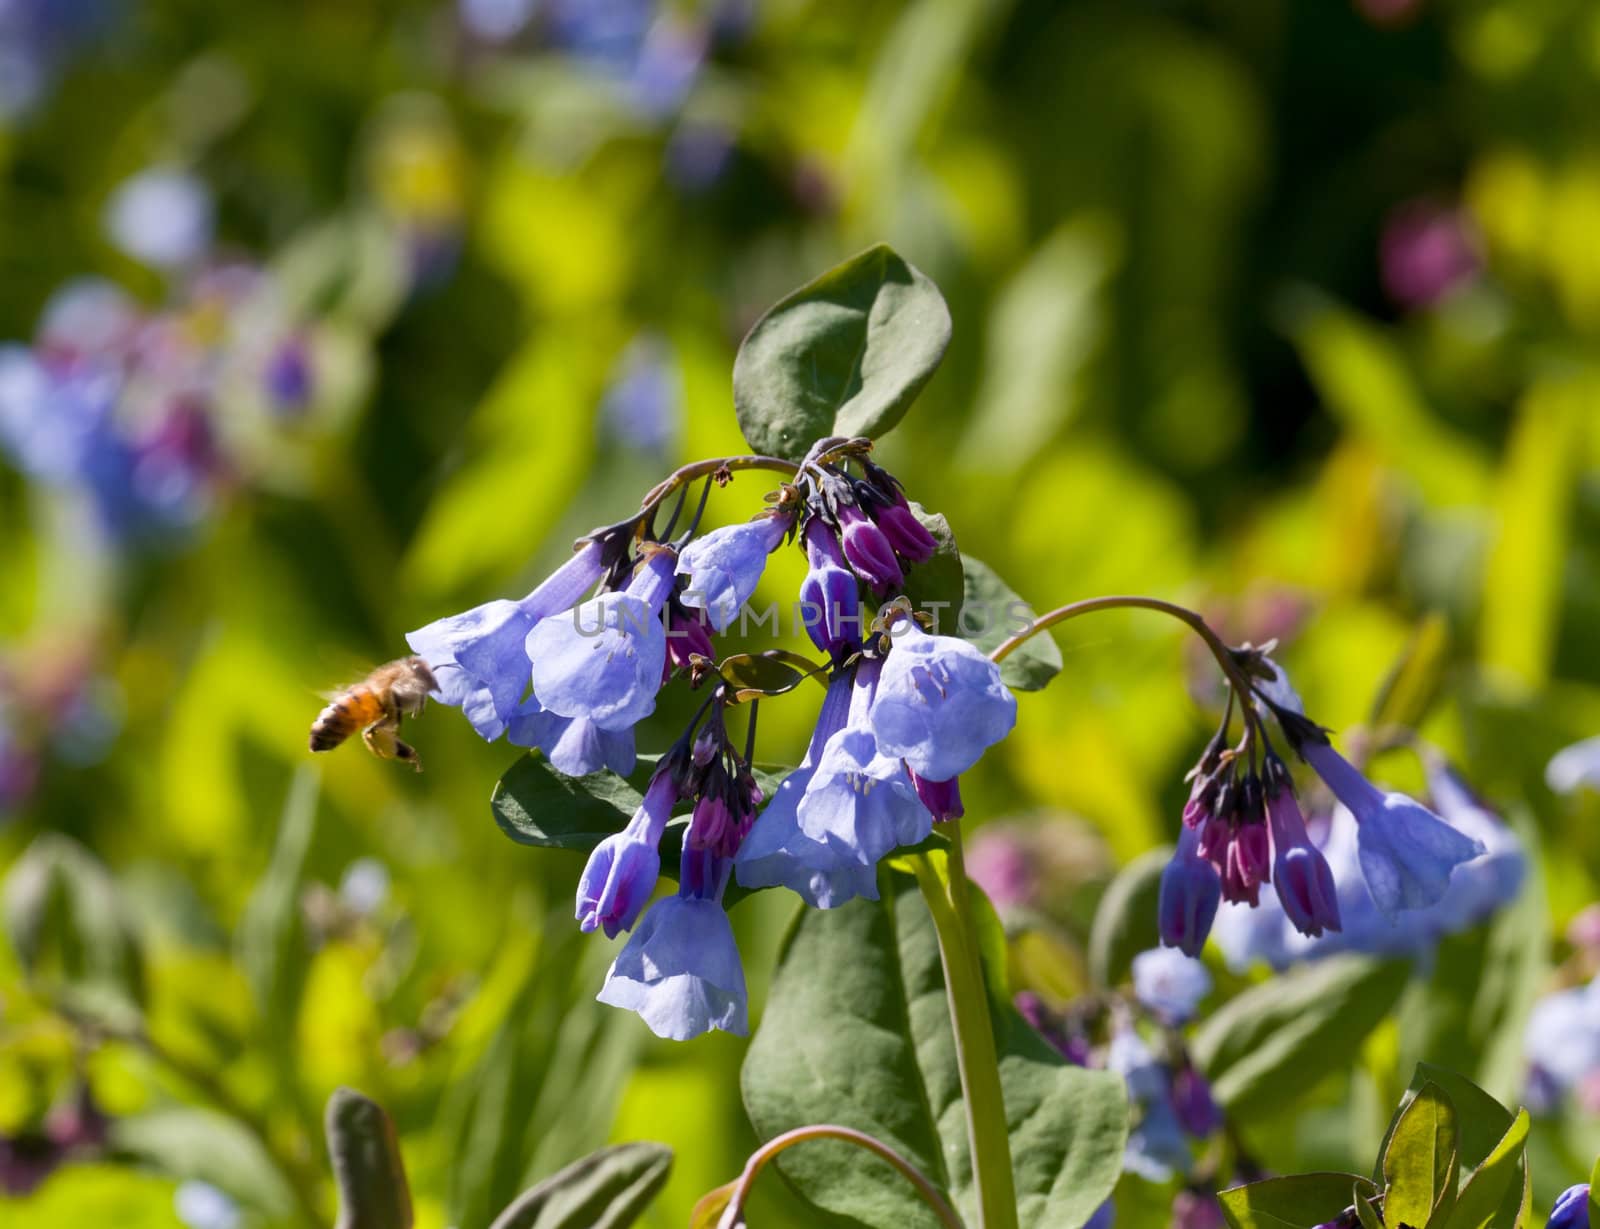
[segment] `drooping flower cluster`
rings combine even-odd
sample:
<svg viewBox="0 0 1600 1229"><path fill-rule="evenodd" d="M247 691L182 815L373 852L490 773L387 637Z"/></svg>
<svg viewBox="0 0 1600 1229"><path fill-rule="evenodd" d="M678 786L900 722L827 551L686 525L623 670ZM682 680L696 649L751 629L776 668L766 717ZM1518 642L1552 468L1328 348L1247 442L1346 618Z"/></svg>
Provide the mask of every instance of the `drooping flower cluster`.
<svg viewBox="0 0 1600 1229"><path fill-rule="evenodd" d="M600 992L603 1001L636 1010L659 1035L683 1039L711 1029L745 1030L745 985L722 899L731 880L746 888L786 885L819 908L877 895L877 863L892 851L924 840L935 822L961 815L958 777L1015 724L1015 702L993 662L969 642L926 632L902 599L874 618L862 607L862 584L887 597L903 586L906 571L931 557L937 547L894 481L851 441L823 440L756 519L699 533L698 521L674 541L653 536L654 509L585 538L570 560L521 600L495 600L409 633L410 647L429 662L439 685L436 699L461 708L481 736L539 749L556 771L572 776L633 770L635 726L654 711L659 689L676 675L712 688L709 698L654 773L630 822L596 846L579 883L576 914L584 931L632 932ZM741 619L773 551L798 537L811 564L800 591L796 616L828 659L811 670L828 684L806 757L764 800L751 768L753 745L735 748L725 718L745 698L718 666L716 638ZM688 806L676 894L646 910L662 872L664 840L681 806Z"/></svg>
<svg viewBox="0 0 1600 1229"><path fill-rule="evenodd" d="M1249 690L1242 697L1232 690L1223 723L1196 766L1177 851L1162 877L1159 919L1162 942L1198 956L1223 901L1255 909L1261 905L1264 884L1277 887L1270 898L1294 930L1313 939L1351 925L1341 909L1351 876L1336 877L1326 849L1313 840L1296 798L1290 773L1267 739L1265 714L1275 719L1291 748L1319 775L1353 823L1357 862L1368 895L1382 918L1392 927L1399 912L1425 910L1444 900L1454 869L1485 854L1486 844L1402 794L1381 792L1333 748L1322 728L1308 720L1280 668L1257 650L1232 650ZM1234 702L1240 703L1245 728L1242 744L1230 748L1228 738Z"/></svg>
<svg viewBox="0 0 1600 1229"><path fill-rule="evenodd" d="M201 269L188 279L171 307L151 312L109 283L92 280L68 284L49 302L32 346L0 345L0 452L33 481L78 496L92 508L101 533L116 542L167 540L197 524L226 492L240 483L288 481L297 468L308 428L326 425L336 406L319 395L315 328L291 318L272 278L255 267L239 264ZM151 240L175 249L182 240L169 237Z"/></svg>
<svg viewBox="0 0 1600 1229"><path fill-rule="evenodd" d="M1295 961L1350 951L1427 960L1442 939L1477 925L1516 897L1525 876L1525 857L1517 834L1478 800L1442 756L1430 751L1424 757L1429 793L1438 818L1463 840L1477 841L1483 852L1454 867L1436 900L1416 907L1407 907L1403 918L1395 921L1379 906L1380 890L1387 881L1380 873L1376 890L1365 872L1374 855L1361 849L1361 832L1351 811L1342 803L1311 821L1310 830L1337 883L1337 904L1343 924L1340 932L1311 937L1295 924L1279 892L1267 887L1258 911L1226 906L1221 910L1215 931L1218 944L1231 967L1242 970L1258 959L1280 969Z"/></svg>

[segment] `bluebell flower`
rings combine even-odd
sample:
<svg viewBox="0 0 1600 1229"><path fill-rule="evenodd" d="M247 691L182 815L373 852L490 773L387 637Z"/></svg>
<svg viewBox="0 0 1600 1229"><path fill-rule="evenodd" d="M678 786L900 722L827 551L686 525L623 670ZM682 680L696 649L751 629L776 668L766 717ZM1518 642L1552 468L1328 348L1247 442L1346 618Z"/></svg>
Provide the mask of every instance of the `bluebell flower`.
<svg viewBox="0 0 1600 1229"><path fill-rule="evenodd" d="M746 986L738 950L721 898L733 864L705 850L684 850L680 893L655 902L614 962L597 997L602 1002L637 1012L655 1035L672 1040L685 1040L715 1029L743 1035L748 1031Z"/></svg>
<svg viewBox="0 0 1600 1229"><path fill-rule="evenodd" d="M1401 909L1420 909L1437 903L1445 894L1453 868L1486 852L1482 843L1457 831L1417 802L1399 793L1382 793L1327 743L1311 741L1302 746L1302 755L1357 820L1361 868L1375 904L1390 919Z"/></svg>
<svg viewBox="0 0 1600 1229"><path fill-rule="evenodd" d="M971 768L987 748L1005 738L1016 722L1016 699L1001 680L999 667L972 643L953 637L927 634L910 618L900 621L870 708L870 725L882 755L903 758L912 772L931 781L947 781Z"/></svg>
<svg viewBox="0 0 1600 1229"><path fill-rule="evenodd" d="M806 521L803 537L808 560L808 570L799 592L801 618L806 631L818 649L831 654L860 645L863 630L858 581L853 573L848 570L836 533L820 516L812 516Z"/></svg>
<svg viewBox="0 0 1600 1229"><path fill-rule="evenodd" d="M173 271L196 263L208 252L213 235L214 207L208 187L193 174L175 168L152 167L123 182L114 192L105 209L105 228L112 242L133 259L158 270Z"/></svg>
<svg viewBox="0 0 1600 1229"><path fill-rule="evenodd" d="M585 934L602 927L609 939L619 932L631 929L654 890L661 869L658 847L680 790L666 761L652 778L640 805L623 831L607 837L593 849L580 879L576 899L576 916Z"/></svg>
<svg viewBox="0 0 1600 1229"><path fill-rule="evenodd" d="M1575 793L1584 788L1600 790L1600 736L1595 736L1563 748L1552 757L1546 768L1545 777L1548 786L1554 793L1565 794Z"/></svg>
<svg viewBox="0 0 1600 1229"><path fill-rule="evenodd" d="M191 1180L180 1184L174 1192L174 1211L179 1221L188 1229L237 1229L243 1222L242 1215L236 1203L227 1193L206 1182Z"/></svg>
<svg viewBox="0 0 1600 1229"><path fill-rule="evenodd" d="M1161 874L1158 908L1158 928L1163 945L1177 948L1189 957L1197 957L1203 948L1217 914L1222 888L1220 876L1214 865L1199 854L1200 830L1186 825L1180 831L1177 850Z"/></svg>
<svg viewBox="0 0 1600 1229"><path fill-rule="evenodd" d="M674 553L663 548L653 552L635 574L625 591L604 593L570 610L543 618L527 636L527 652L532 661L532 687L539 704L564 717L587 717L604 730L629 728L653 712L666 660L666 637L660 614L673 586Z"/></svg>
<svg viewBox="0 0 1600 1229"><path fill-rule="evenodd" d="M817 763L830 740L843 729L848 718L853 684L850 673L841 672L831 680L802 766L786 776L758 816L734 857L738 883L747 888L782 886L792 889L815 908L834 908L858 896L877 900L876 863L863 860L855 844L832 835L812 836L800 828L798 810L817 771Z"/></svg>
<svg viewBox="0 0 1600 1229"><path fill-rule="evenodd" d="M1139 1117L1129 1135L1124 1154L1124 1169L1154 1182L1167 1182L1175 1172L1187 1173L1193 1160L1189 1139L1172 1105L1169 1069L1158 1062L1138 1033L1125 1022L1113 1033L1106 1057L1106 1068L1122 1076Z"/></svg>
<svg viewBox="0 0 1600 1229"><path fill-rule="evenodd" d="M682 552L677 565L677 572L688 577L688 586L678 597L685 607L704 610L712 627L721 632L733 621L755 590L771 553L782 542L793 522L789 516L769 513L744 524L721 527L691 541Z"/></svg>
<svg viewBox="0 0 1600 1229"><path fill-rule="evenodd" d="M1567 1092L1600 1072L1600 976L1587 985L1561 990L1545 995L1534 1004L1525 1029L1523 1047L1530 1066L1530 1093L1533 1108L1544 1113L1555 1109Z"/></svg>
<svg viewBox="0 0 1600 1229"><path fill-rule="evenodd" d="M427 660L439 685L437 698L443 703L461 708L479 735L490 741L499 737L521 705L530 682L530 663L526 646L531 631L540 620L573 606L600 577L602 549L598 542L590 541L521 601L495 600L434 622L407 634L406 639L413 652ZM538 745L531 736L521 745Z"/></svg>
<svg viewBox="0 0 1600 1229"><path fill-rule="evenodd" d="M1200 1002L1212 989L1212 979L1200 961L1171 947L1159 947L1140 953L1133 959L1131 969L1134 993L1139 1002L1170 1024L1181 1025L1193 1018Z"/></svg>
<svg viewBox="0 0 1600 1229"><path fill-rule="evenodd" d="M552 767L566 776L584 776L606 768L624 777L632 772L636 759L634 731L631 727L617 731L602 729L592 719L562 717L543 708L531 695L511 713L506 722L506 738L514 745L540 749Z"/></svg>
<svg viewBox="0 0 1600 1229"><path fill-rule="evenodd" d="M1582 1183L1567 1188L1555 1201L1546 1229L1591 1229L1589 1210L1590 1184Z"/></svg>
<svg viewBox="0 0 1600 1229"><path fill-rule="evenodd" d="M1315 937L1327 930L1338 932L1341 928L1338 894L1332 870L1323 854L1310 840L1302 814L1286 777L1272 786L1276 791L1267 800L1268 824L1274 856L1274 883L1278 899L1288 919L1300 932Z"/></svg>

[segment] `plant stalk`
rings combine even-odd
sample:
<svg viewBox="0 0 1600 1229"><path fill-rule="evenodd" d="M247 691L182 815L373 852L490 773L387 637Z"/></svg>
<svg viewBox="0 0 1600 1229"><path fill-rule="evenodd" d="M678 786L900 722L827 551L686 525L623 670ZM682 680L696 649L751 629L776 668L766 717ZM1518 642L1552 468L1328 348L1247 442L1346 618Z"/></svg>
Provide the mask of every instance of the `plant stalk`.
<svg viewBox="0 0 1600 1229"><path fill-rule="evenodd" d="M979 1229L1019 1229L1007 1123L987 989L964 864L959 824L950 824L945 831L950 841L946 876L942 876L926 853L912 858L916 876L934 923L939 944L967 1121L970 1153L979 1200Z"/></svg>

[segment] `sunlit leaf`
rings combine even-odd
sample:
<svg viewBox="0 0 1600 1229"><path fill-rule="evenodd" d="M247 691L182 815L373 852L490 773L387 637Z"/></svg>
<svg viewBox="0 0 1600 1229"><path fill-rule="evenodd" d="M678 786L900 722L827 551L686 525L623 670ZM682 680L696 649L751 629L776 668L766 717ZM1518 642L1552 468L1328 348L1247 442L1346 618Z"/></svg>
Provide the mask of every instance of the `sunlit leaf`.
<svg viewBox="0 0 1600 1229"><path fill-rule="evenodd" d="M1398 1223L1420 1226L1439 1223L1433 1217L1447 1215L1455 1202L1457 1178L1456 1114L1452 1102L1436 1084L1425 1084L1397 1116L1378 1166L1386 1194L1384 1206L1385 1216Z"/></svg>
<svg viewBox="0 0 1600 1229"><path fill-rule="evenodd" d="M1220 1191L1217 1196L1231 1229L1300 1229L1334 1220L1350 1205L1352 1188L1376 1194L1376 1187L1357 1175L1329 1172L1319 1172L1268 1179Z"/></svg>

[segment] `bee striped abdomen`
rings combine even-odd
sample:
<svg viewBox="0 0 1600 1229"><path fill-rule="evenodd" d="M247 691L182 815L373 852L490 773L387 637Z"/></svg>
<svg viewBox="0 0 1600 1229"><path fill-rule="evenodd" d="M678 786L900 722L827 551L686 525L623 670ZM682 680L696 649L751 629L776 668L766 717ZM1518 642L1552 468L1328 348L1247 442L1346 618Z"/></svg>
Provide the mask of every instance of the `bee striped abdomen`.
<svg viewBox="0 0 1600 1229"><path fill-rule="evenodd" d="M382 717L385 711L382 702L374 691L363 684L337 695L322 711L311 726L309 745L312 752L331 750L356 732Z"/></svg>

